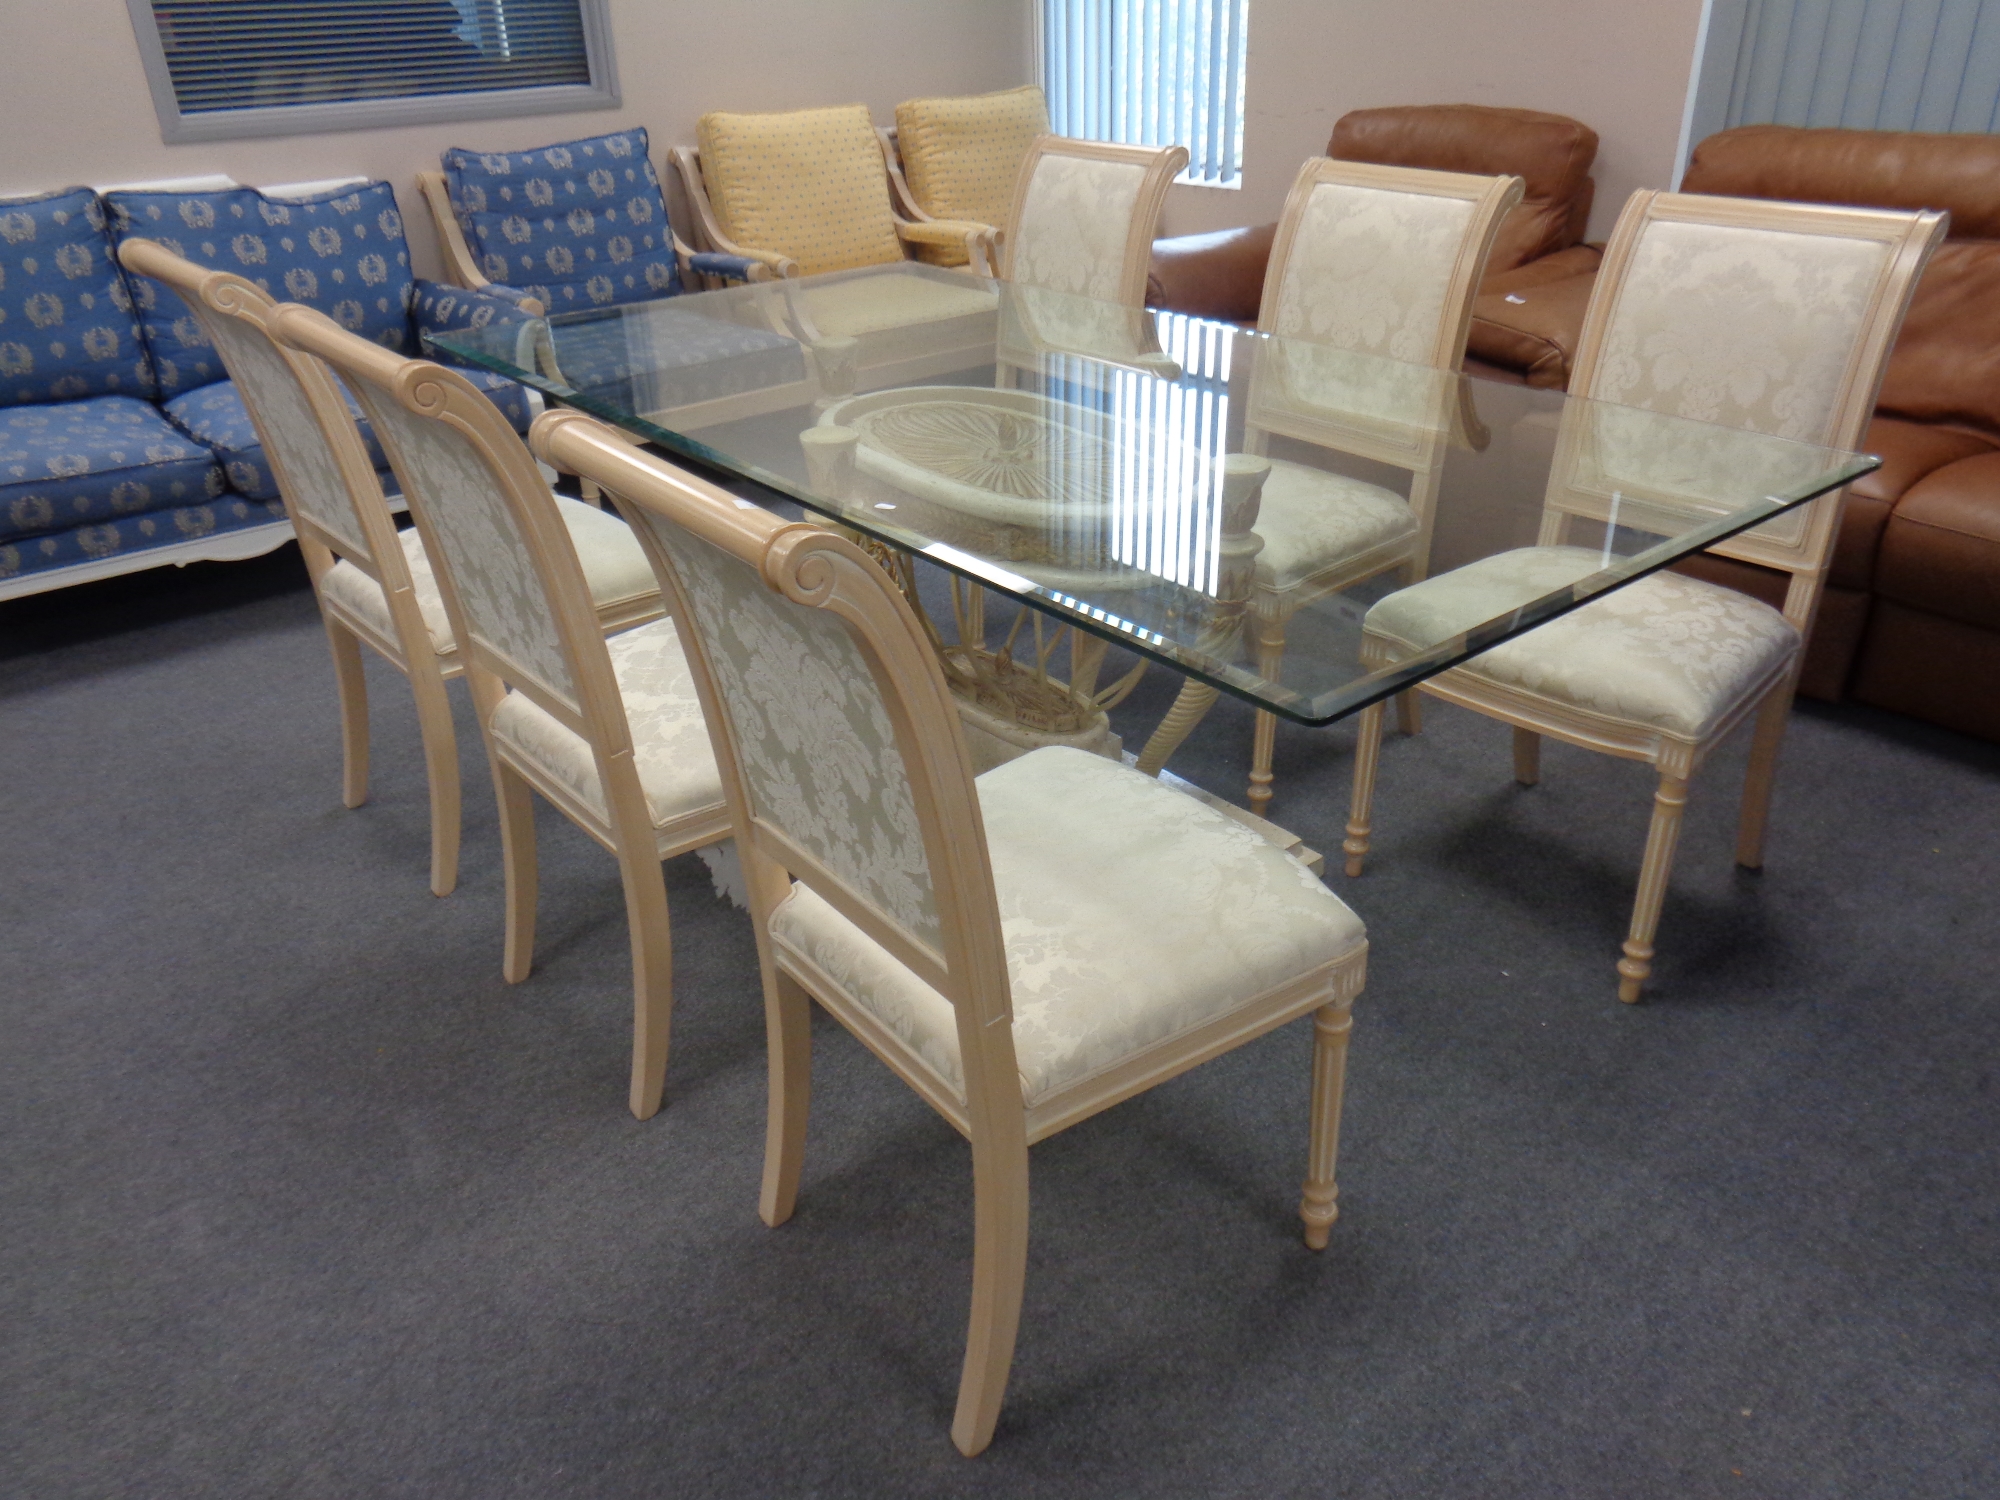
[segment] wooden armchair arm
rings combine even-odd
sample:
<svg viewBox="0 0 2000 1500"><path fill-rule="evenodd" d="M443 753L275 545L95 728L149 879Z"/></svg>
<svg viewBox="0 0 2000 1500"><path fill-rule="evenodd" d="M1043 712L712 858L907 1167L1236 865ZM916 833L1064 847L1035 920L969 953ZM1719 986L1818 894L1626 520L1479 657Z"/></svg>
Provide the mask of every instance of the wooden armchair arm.
<svg viewBox="0 0 2000 1500"><path fill-rule="evenodd" d="M759 263L778 278L789 278L799 275L797 261L778 253L739 245L724 234L706 192L697 147L674 146L669 154L699 227L699 236L706 250ZM751 273L746 280L767 279Z"/></svg>
<svg viewBox="0 0 2000 1500"><path fill-rule="evenodd" d="M420 170L416 176L419 192L430 213L441 253L445 275L453 284L470 289L483 288L489 281L466 239L451 202L448 183L442 170Z"/></svg>
<svg viewBox="0 0 2000 1500"><path fill-rule="evenodd" d="M927 218L920 221L896 221L897 234L904 244L963 247L974 274L991 277L996 275L997 250L1000 231L993 226L970 221Z"/></svg>

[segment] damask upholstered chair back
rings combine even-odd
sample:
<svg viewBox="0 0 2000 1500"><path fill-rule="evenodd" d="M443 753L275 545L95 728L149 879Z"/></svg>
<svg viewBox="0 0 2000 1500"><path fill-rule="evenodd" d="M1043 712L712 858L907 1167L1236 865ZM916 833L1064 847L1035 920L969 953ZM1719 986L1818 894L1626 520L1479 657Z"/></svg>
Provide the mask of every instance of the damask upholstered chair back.
<svg viewBox="0 0 2000 1500"><path fill-rule="evenodd" d="M1551 483L1545 533L1570 513L1602 518L1602 497L1617 477L1597 473L1585 484L1579 464L1602 464L1607 444L1582 442L1588 426L1625 425L1637 462L1660 471L1628 411L1657 413L1839 448L1857 447L1872 411L1887 355L1924 263L1944 234L1948 216L1643 191L1628 200L1606 252L1580 339L1571 392L1608 405L1601 413L1580 406L1570 416ZM1807 625L1837 529L1840 492L1709 550L1792 572L1796 582L1783 612L1801 628Z"/></svg>
<svg viewBox="0 0 2000 1500"><path fill-rule="evenodd" d="M287 346L327 361L354 392L388 453L438 572L442 592L477 698L497 697L501 680L516 686L559 720L576 726L585 710L583 676L592 675L614 703L616 690L581 566L550 491L516 434L464 376L430 362L402 357L353 337L313 309L286 304L274 316L275 332Z"/></svg>
<svg viewBox="0 0 2000 1500"><path fill-rule="evenodd" d="M274 471L315 581L340 557L392 587L407 587L403 554L395 542L395 527L365 446L334 383L323 366L276 345L268 329L277 304L245 278L195 265L148 239L126 239L118 249L127 269L163 282L181 296L230 373Z"/></svg>
<svg viewBox="0 0 2000 1500"><path fill-rule="evenodd" d="M1489 177L1321 158L1307 161L1294 181L1274 243L1257 326L1264 332L1412 364L1457 369L1462 361L1474 294L1502 221L1524 191L1517 176Z"/></svg>
<svg viewBox="0 0 2000 1500"><path fill-rule="evenodd" d="M1143 306L1151 249L1167 190L1189 158L1185 147L1147 148L1044 136L1036 138L1023 161L1004 235L1001 274L1003 279L1103 301Z"/></svg>
<svg viewBox="0 0 2000 1500"><path fill-rule="evenodd" d="M956 1006L957 1056L908 1036L944 1072L963 1072L959 1112L996 1078L1019 1109L1010 1033L989 1023L1009 1013L1007 974L972 769L954 703L921 623L887 575L857 547L821 526L791 522L733 500L706 483L635 456L629 446L579 413L551 412L534 431L537 452L604 485L653 557L675 617L690 623L688 649L738 829L761 944L770 907L786 894L785 871Z"/></svg>

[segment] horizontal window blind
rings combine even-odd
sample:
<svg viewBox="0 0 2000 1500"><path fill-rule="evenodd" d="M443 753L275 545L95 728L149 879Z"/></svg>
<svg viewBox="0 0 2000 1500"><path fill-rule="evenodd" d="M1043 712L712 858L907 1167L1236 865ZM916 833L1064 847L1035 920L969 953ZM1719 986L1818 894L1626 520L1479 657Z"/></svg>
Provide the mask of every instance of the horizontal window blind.
<svg viewBox="0 0 2000 1500"><path fill-rule="evenodd" d="M1043 72L1055 132L1084 139L1153 146L1177 144L1188 147L1191 161L1181 181L1236 188L1241 182L1248 0L1042 0Z"/></svg>
<svg viewBox="0 0 2000 1500"><path fill-rule="evenodd" d="M578 0L151 0L176 99L183 116L217 111L587 84L592 79Z"/></svg>

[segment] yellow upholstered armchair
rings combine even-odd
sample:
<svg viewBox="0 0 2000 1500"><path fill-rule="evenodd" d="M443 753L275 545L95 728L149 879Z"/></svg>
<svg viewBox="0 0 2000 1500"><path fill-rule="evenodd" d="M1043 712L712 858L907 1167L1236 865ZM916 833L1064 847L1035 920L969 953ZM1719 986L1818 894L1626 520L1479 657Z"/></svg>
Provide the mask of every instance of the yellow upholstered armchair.
<svg viewBox="0 0 2000 1500"><path fill-rule="evenodd" d="M1039 86L1030 86L975 96L912 99L897 105L895 127L882 132L897 213L916 258L936 265L981 267L978 250L991 247L1006 224L1019 174L1035 139L1049 131L1047 103ZM952 224L977 223L989 231L984 247L957 234Z"/></svg>
<svg viewBox="0 0 2000 1500"><path fill-rule="evenodd" d="M697 147L675 147L671 154L707 249L759 261L783 277L896 263L925 252L957 251L960 263L982 268L991 259L991 225L927 217L922 223L899 220L891 205L889 157L864 105L858 105L760 114L712 112L700 118Z"/></svg>

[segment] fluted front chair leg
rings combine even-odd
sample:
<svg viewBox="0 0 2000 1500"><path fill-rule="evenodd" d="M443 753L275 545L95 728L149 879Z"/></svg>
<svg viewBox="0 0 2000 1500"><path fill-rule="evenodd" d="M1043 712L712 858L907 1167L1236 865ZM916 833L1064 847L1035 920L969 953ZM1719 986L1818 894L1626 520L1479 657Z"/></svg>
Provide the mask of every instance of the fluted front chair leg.
<svg viewBox="0 0 2000 1500"><path fill-rule="evenodd" d="M1651 969L1655 937L1687 799L1687 781L1663 774L1659 782L1630 930L1617 968L1620 975L1619 999L1626 1003L1636 1003Z"/></svg>
<svg viewBox="0 0 2000 1500"><path fill-rule="evenodd" d="M1776 766L1794 697L1790 681L1773 690L1759 707L1754 728L1741 807L1735 863L1747 869L1761 869L1770 804L1775 781Z"/></svg>
<svg viewBox="0 0 2000 1500"><path fill-rule="evenodd" d="M504 908L503 976L510 983L522 982L532 970L538 894L538 867L532 791L524 779L504 762L492 761L501 832L505 897Z"/></svg>
<svg viewBox="0 0 2000 1500"><path fill-rule="evenodd" d="M774 1227L787 1221L794 1212L802 1171L810 1099L811 1047L810 999L806 991L788 975L776 971L766 987L767 1056L768 1089L767 1133L759 1213L765 1223Z"/></svg>
<svg viewBox="0 0 2000 1500"><path fill-rule="evenodd" d="M440 897L450 894L456 885L461 831L461 785L456 741L447 689L443 678L427 666L413 664L409 675L416 704L427 774L431 819L431 890Z"/></svg>
<svg viewBox="0 0 2000 1500"><path fill-rule="evenodd" d="M1396 695L1399 732L1407 736L1416 736L1422 732L1422 695L1417 688L1412 687Z"/></svg>
<svg viewBox="0 0 2000 1500"><path fill-rule="evenodd" d="M1338 1217L1336 1167L1347 1048L1352 1025L1350 1000L1323 1005L1315 1014L1308 1171L1303 1187L1299 1212L1305 1226L1304 1237L1308 1248L1321 1251L1328 1244L1331 1227Z"/></svg>
<svg viewBox="0 0 2000 1500"><path fill-rule="evenodd" d="M1025 1140L974 1145L975 1231L973 1292L967 1348L952 1431L953 1442L968 1458L982 1452L992 1439L1011 1367L1024 1291L1028 1230L1028 1161Z"/></svg>
<svg viewBox="0 0 2000 1500"><path fill-rule="evenodd" d="M1355 755L1354 777L1349 818L1342 847L1346 856L1345 871L1350 878L1360 876L1370 846L1372 802L1383 734L1384 708L1379 700L1360 713Z"/></svg>
<svg viewBox="0 0 2000 1500"><path fill-rule="evenodd" d="M351 810L366 802L369 772L369 729L367 687L359 637L329 617L325 621L336 677L342 739L343 763L343 804Z"/></svg>

